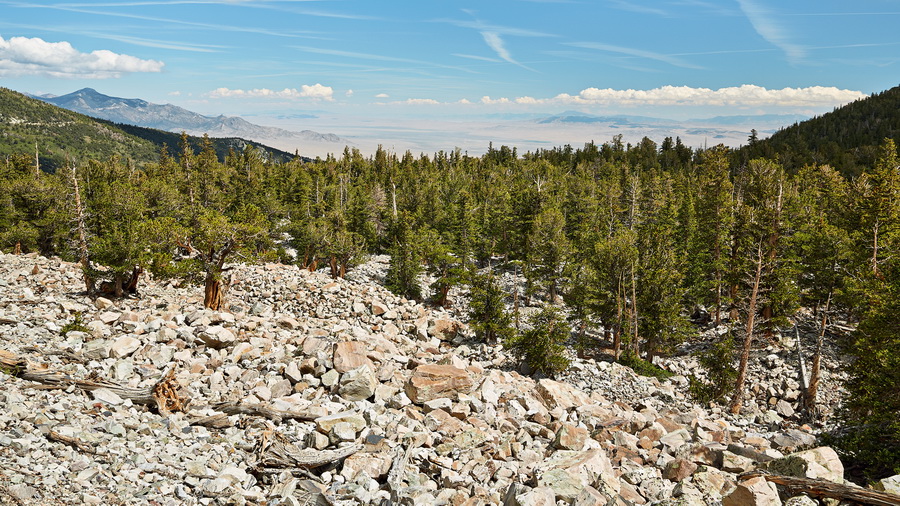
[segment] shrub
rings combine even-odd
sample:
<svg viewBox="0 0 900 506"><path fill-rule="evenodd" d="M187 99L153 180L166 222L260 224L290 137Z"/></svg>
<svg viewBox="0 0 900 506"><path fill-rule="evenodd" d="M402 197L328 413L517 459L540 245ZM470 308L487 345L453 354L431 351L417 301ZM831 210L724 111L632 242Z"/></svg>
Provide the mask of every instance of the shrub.
<svg viewBox="0 0 900 506"><path fill-rule="evenodd" d="M512 327L512 317L506 309L504 301L506 295L491 274L485 275L473 275L471 284L469 308L469 323L478 338L486 342L495 343L511 339L516 331Z"/></svg>
<svg viewBox="0 0 900 506"><path fill-rule="evenodd" d="M618 362L623 365L630 367L636 373L643 376L654 377L663 380L673 376L673 373L642 359L632 350L626 350L621 354Z"/></svg>
<svg viewBox="0 0 900 506"><path fill-rule="evenodd" d="M505 344L520 361L535 371L551 376L568 368L569 360L566 356L564 343L569 339L571 331L566 321L557 309L552 306L548 305L529 319L530 329L507 340Z"/></svg>
<svg viewBox="0 0 900 506"><path fill-rule="evenodd" d="M737 371L734 365L734 343L733 336L730 331L723 339L708 349L696 354L701 367L707 371L707 381L702 380L693 375L689 379L689 393L698 403L707 404L720 399L732 390L737 377Z"/></svg>

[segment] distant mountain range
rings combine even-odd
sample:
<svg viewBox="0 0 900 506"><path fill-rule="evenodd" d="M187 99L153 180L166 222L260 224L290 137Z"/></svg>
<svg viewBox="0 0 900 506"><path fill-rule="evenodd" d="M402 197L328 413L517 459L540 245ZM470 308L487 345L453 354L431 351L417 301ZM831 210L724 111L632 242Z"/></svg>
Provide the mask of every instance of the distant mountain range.
<svg viewBox="0 0 900 506"><path fill-rule="evenodd" d="M85 88L69 94L60 96L34 96L34 97L60 107L90 116L124 124L133 125L179 133L183 131L191 135L201 136L206 133L211 137L237 137L264 142L276 139L295 139L308 142L339 143L348 142L333 133L323 134L308 129L298 132L253 124L239 117L220 116L207 116L170 104L163 105L151 103L141 99L128 99L104 95L91 88Z"/></svg>
<svg viewBox="0 0 900 506"><path fill-rule="evenodd" d="M776 128L808 119L808 116L792 114L788 115L767 114L763 115L750 115L718 116L710 118L702 118L680 121L669 119L631 115L613 115L609 116L593 115L575 111L566 111L556 115L538 119L537 123L541 124L560 123L596 123L634 127L645 126L659 127L664 126L687 126L691 125L718 126L749 126L758 125L759 129L767 129Z"/></svg>
<svg viewBox="0 0 900 506"><path fill-rule="evenodd" d="M114 157L131 160L139 167L158 161L163 145L171 153L177 153L181 140L179 134L157 129L116 123L111 121L87 116L5 88L0 88L0 124L4 125L0 141L0 159L15 156L26 156L33 160L36 154L42 168L51 172L69 162L80 163L90 160L104 160ZM227 138L209 137L219 158L223 159L231 151L241 152L248 144L261 151L265 159L282 162L294 159L294 155L256 142L234 137ZM190 135L187 140L195 151L201 148L203 139Z"/></svg>

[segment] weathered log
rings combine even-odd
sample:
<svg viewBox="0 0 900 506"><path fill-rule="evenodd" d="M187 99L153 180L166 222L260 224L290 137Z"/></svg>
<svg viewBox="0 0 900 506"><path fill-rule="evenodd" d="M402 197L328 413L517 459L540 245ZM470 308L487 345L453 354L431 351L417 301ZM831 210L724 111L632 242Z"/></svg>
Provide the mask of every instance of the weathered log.
<svg viewBox="0 0 900 506"><path fill-rule="evenodd" d="M740 480L756 477L763 477L768 481L784 487L793 495L803 493L815 497L854 501L861 504L876 506L900 506L900 496L893 494L860 487L852 487L822 479L813 479L771 474L763 471L752 471L739 475Z"/></svg>
<svg viewBox="0 0 900 506"><path fill-rule="evenodd" d="M47 438L52 441L60 442L70 446L84 453L95 454L97 453L96 449L91 445L79 440L76 438L63 435L55 431L51 430L47 433Z"/></svg>
<svg viewBox="0 0 900 506"><path fill-rule="evenodd" d="M281 421L291 419L303 421L311 421L321 416L321 413L316 413L297 411L291 411L279 410L260 403L246 404L241 404L230 402L223 402L210 406L215 410L220 411L229 415L242 414L256 416L261 416L274 421L276 423L281 423Z"/></svg>
<svg viewBox="0 0 900 506"><path fill-rule="evenodd" d="M258 445L257 462L258 467L267 468L292 468L311 469L336 462L356 453L362 449L362 445L356 444L332 450L302 449L291 443L282 435L272 431L265 431L262 436Z"/></svg>
<svg viewBox="0 0 900 506"><path fill-rule="evenodd" d="M202 426L215 429L221 429L233 426L233 423L229 420L228 415L222 413L218 413L213 415L197 418L190 421L190 425Z"/></svg>
<svg viewBox="0 0 900 506"><path fill-rule="evenodd" d="M74 386L85 391L92 391L102 388L108 389L124 399L129 399L135 404L145 405L157 408L160 413L166 413L184 410L188 403L187 399L180 393L181 389L174 380L174 370L169 370L152 388L136 388L126 387L103 379L93 373L83 380L73 378L66 374L49 370L46 366L34 364L5 350L0 350L0 367L4 372L22 379L48 385Z"/></svg>

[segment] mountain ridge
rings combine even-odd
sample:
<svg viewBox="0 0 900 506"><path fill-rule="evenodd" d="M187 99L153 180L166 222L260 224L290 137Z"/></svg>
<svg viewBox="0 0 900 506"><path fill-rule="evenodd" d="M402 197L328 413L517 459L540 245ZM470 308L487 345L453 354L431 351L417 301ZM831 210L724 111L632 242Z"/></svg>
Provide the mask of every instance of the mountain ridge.
<svg viewBox="0 0 900 506"><path fill-rule="evenodd" d="M332 133L324 134L310 130L292 131L279 128L257 125L235 116L206 116L172 104L157 104L138 98L121 98L103 94L92 88L84 88L68 94L50 98L44 97L36 97L49 103L90 116L120 123L174 132L185 132L192 135L208 134L217 137L241 137L259 141L271 139L301 139L306 141L338 143L344 140Z"/></svg>
<svg viewBox="0 0 900 506"><path fill-rule="evenodd" d="M37 156L41 167L50 171L62 166L69 160L81 161L91 159L100 160L115 156L131 159L138 165L158 161L160 149L165 145L171 154L177 151L180 140L179 134L161 130L117 123L88 116L6 88L0 88L0 121L6 125L0 137L0 156ZM294 155L256 142L238 138L210 138L219 158L223 159L230 150L241 152L248 144L265 153L268 159L284 161L290 160ZM202 144L201 137L189 136L188 141L194 150L199 150Z"/></svg>

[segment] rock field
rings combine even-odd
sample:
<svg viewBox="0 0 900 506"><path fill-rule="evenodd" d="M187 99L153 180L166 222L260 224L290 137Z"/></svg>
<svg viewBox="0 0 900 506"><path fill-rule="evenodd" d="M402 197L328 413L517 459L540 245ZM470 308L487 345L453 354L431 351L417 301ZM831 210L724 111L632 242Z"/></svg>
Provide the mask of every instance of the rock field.
<svg viewBox="0 0 900 506"><path fill-rule="evenodd" d="M577 358L563 377L535 379L519 374L501 348L473 341L462 313L436 309L394 296L378 284L386 259L378 256L341 280L283 265L235 266L226 311L203 310L201 289L143 280L139 297L113 301L86 297L77 265L32 255L0 255L0 400L0 504L354 504L543 505L722 504L727 505L822 504L807 496L791 497L762 475L738 476L760 468L778 474L843 482L843 465L830 447L816 447L815 430L797 421L798 382L793 349L774 346L757 352L744 416L725 415L721 408L696 406L687 396L687 375L697 368L689 355L660 362L677 374L666 382L640 376L618 364ZM826 360L822 389L825 405L837 404L841 395L832 361ZM60 333L80 313L86 329Z"/></svg>

